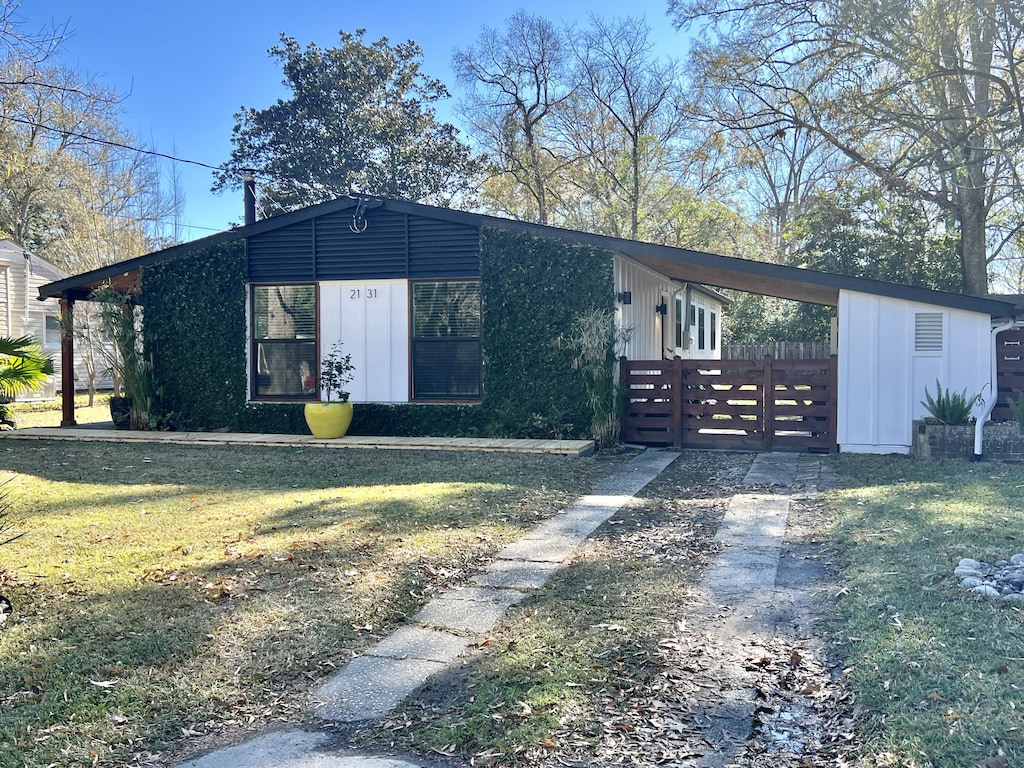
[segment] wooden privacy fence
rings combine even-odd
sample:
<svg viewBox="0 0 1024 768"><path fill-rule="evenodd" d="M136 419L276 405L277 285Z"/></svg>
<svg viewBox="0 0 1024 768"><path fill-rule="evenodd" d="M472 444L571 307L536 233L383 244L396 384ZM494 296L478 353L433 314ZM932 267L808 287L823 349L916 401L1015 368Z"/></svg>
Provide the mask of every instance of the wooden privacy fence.
<svg viewBox="0 0 1024 768"><path fill-rule="evenodd" d="M1015 403L1024 395L1024 328L1018 327L998 333L996 341L998 401L991 418L996 421L1012 421L1014 417L1007 403L1007 397L1012 396Z"/></svg>
<svg viewBox="0 0 1024 768"><path fill-rule="evenodd" d="M780 359L828 359L831 354L831 342L774 342L752 343L734 343L723 344L721 351L723 358L731 359L760 360L768 356Z"/></svg>
<svg viewBox="0 0 1024 768"><path fill-rule="evenodd" d="M836 357L826 359L810 360L779 360L769 357L758 360L683 360L631 361L620 359L620 382L623 388L622 441L682 448L722 448L764 451L779 450L836 452L837 386Z"/></svg>

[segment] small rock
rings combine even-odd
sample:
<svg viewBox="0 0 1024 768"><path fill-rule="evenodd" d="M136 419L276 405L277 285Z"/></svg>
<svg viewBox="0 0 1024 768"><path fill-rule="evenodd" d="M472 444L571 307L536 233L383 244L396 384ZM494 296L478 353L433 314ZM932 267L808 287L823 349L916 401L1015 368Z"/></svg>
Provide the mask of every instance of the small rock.
<svg viewBox="0 0 1024 768"><path fill-rule="evenodd" d="M1019 554L1014 554L1010 559L1010 563L1013 565L1024 565L1024 552Z"/></svg>
<svg viewBox="0 0 1024 768"><path fill-rule="evenodd" d="M1010 562L1006 560L999 560L995 562L995 568L1005 568L1010 565Z"/></svg>
<svg viewBox="0 0 1024 768"><path fill-rule="evenodd" d="M981 577L985 575L980 569L964 566L959 566L954 571L954 576L958 579L962 579L966 577Z"/></svg>
<svg viewBox="0 0 1024 768"><path fill-rule="evenodd" d="M1017 592L1012 592L1002 596L1002 600L1008 602L1020 603L1024 603L1024 594Z"/></svg>
<svg viewBox="0 0 1024 768"><path fill-rule="evenodd" d="M974 591L987 597L999 597L1000 593L997 589L987 584L982 584L973 588Z"/></svg>
<svg viewBox="0 0 1024 768"><path fill-rule="evenodd" d="M971 558L963 558L958 562L958 567L967 568L977 570L980 566L980 562Z"/></svg>
<svg viewBox="0 0 1024 768"><path fill-rule="evenodd" d="M984 584L983 580L974 576L969 576L964 578L960 581L960 585L965 588L974 588L983 584Z"/></svg>

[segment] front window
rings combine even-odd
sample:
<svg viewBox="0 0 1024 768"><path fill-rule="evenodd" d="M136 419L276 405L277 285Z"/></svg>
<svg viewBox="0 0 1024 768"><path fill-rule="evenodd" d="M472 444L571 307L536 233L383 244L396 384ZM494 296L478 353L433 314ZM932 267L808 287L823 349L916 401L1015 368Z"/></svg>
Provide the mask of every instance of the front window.
<svg viewBox="0 0 1024 768"><path fill-rule="evenodd" d="M253 379L251 384L253 397L259 399L320 399L317 384L318 353L317 330L317 292L314 284L294 284L290 285L258 285L252 287L252 349L251 368Z"/></svg>
<svg viewBox="0 0 1024 768"><path fill-rule="evenodd" d="M475 400L481 397L481 306L479 280L451 280L447 281L420 281L412 283L412 342L413 398L439 400Z"/></svg>

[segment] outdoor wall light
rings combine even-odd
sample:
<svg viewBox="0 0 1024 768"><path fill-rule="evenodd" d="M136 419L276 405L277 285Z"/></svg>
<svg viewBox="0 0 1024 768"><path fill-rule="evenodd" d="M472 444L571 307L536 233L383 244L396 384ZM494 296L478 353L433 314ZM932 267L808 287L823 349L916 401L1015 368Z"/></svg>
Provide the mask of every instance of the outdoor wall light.
<svg viewBox="0 0 1024 768"><path fill-rule="evenodd" d="M668 308L666 302L662 301L660 304L656 305L655 312L663 316L667 314Z"/></svg>
<svg viewBox="0 0 1024 768"><path fill-rule="evenodd" d="M618 302L624 305L631 305L631 291L623 291L618 293L616 298Z"/></svg>

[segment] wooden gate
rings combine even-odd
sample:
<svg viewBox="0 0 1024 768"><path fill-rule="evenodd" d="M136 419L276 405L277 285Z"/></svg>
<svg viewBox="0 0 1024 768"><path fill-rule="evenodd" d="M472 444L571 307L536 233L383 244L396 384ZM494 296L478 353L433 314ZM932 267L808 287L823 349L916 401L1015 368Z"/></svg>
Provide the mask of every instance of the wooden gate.
<svg viewBox="0 0 1024 768"><path fill-rule="evenodd" d="M720 448L763 451L782 450L836 452L837 386L836 357L827 359L811 360L686 360L632 361L620 359L620 378L624 400L621 437L623 442L691 448Z"/></svg>

